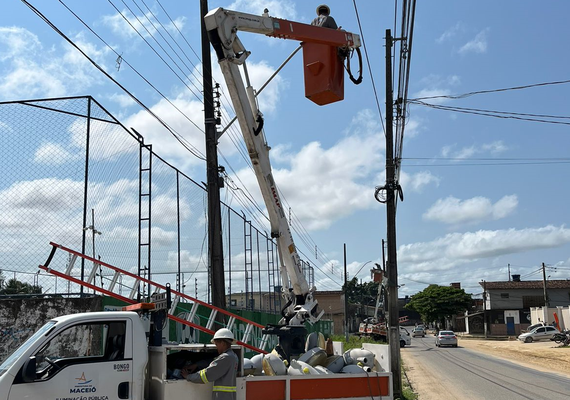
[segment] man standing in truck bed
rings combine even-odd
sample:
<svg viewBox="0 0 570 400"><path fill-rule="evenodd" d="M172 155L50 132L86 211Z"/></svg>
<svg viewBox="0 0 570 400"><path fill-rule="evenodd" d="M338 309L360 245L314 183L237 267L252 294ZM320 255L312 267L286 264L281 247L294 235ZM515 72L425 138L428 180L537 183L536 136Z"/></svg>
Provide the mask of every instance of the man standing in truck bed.
<svg viewBox="0 0 570 400"><path fill-rule="evenodd" d="M191 382L204 384L209 382L213 382L213 389L212 400L236 400L236 379L238 363L238 358L231 348L234 341L233 333L229 329L221 328L215 333L211 342L215 344L219 354L210 364L207 368L201 370L195 373L189 374L187 370L182 370L182 376L187 380Z"/></svg>

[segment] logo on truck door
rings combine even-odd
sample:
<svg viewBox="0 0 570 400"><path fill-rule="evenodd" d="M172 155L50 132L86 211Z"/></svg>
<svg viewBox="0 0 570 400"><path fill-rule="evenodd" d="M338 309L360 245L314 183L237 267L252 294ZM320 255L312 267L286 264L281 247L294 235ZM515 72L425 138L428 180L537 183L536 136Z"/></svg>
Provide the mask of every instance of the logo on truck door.
<svg viewBox="0 0 570 400"><path fill-rule="evenodd" d="M97 389L96 388L95 386L91 384L92 380L90 378L89 380L85 377L85 373L83 371L81 377L75 379L79 381L73 388L70 388L70 393L95 393Z"/></svg>

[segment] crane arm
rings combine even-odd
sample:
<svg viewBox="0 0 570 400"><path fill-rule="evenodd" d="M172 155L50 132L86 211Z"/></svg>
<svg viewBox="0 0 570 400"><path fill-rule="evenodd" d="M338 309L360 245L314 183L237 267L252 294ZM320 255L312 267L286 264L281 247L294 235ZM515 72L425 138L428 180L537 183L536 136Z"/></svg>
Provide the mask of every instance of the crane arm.
<svg viewBox="0 0 570 400"><path fill-rule="evenodd" d="M262 195L269 214L272 237L276 239L280 263L280 272L284 295L288 300L284 310L281 324L301 325L306 321L313 323L319 320L325 311L318 311L318 303L313 295L315 288L310 288L303 274L300 257L297 252L273 176L269 156L270 147L266 143L263 127L263 117L258 108L254 89L250 83L245 62L250 53L244 47L237 35L238 31L251 32L279 38L307 41L326 45L351 49L360 46L359 36L344 31L328 29L266 16L258 16L218 8L209 12L205 17L205 24L227 86ZM245 84L239 68L240 64L244 68Z"/></svg>

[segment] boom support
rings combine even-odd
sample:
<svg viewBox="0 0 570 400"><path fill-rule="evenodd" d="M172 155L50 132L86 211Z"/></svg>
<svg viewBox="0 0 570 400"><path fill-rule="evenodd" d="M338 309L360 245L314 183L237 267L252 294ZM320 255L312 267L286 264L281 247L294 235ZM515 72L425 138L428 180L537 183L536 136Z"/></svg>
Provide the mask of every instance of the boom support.
<svg viewBox="0 0 570 400"><path fill-rule="evenodd" d="M245 62L250 53L245 49L237 35L237 31L243 31L263 34L268 36L320 44L332 47L355 48L360 45L359 36L344 31L328 29L266 16L259 16L231 11L218 8L209 12L205 17L205 23L210 39L217 55L220 67L225 79L263 198L270 217L271 235L276 238L280 262L280 272L284 294L288 301L283 312L282 325L301 325L306 321L313 323L320 319L325 311L318 311L318 303L313 296L314 288L310 288L302 272L301 261L294 244L289 224L286 218L272 172L269 156L270 148L267 144L263 130L263 117L258 108L254 90L250 83ZM243 66L246 83L244 83L239 67Z"/></svg>

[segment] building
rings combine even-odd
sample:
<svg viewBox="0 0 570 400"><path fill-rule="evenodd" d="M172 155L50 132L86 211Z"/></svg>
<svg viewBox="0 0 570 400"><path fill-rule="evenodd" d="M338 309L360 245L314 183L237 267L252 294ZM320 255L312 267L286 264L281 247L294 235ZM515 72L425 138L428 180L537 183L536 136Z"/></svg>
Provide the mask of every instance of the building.
<svg viewBox="0 0 570 400"><path fill-rule="evenodd" d="M479 282L483 289L484 311L487 324L487 332L492 335L517 335L531 324L531 308L544 306L555 307L559 306L564 307L570 305L570 280L526 281L520 281L520 275L513 275L513 279L509 281L489 282Z"/></svg>
<svg viewBox="0 0 570 400"><path fill-rule="evenodd" d="M244 310L259 311L269 313L280 314L282 308L286 303L279 292L251 292L245 293L234 293L226 296L226 303L228 307L234 310ZM344 335L344 324L346 320L345 316L344 303L345 296L343 291L316 291L314 295L319 304L319 308L325 312L321 320L329 320L333 322L333 335ZM352 332L357 322L355 317L349 319L349 324Z"/></svg>

